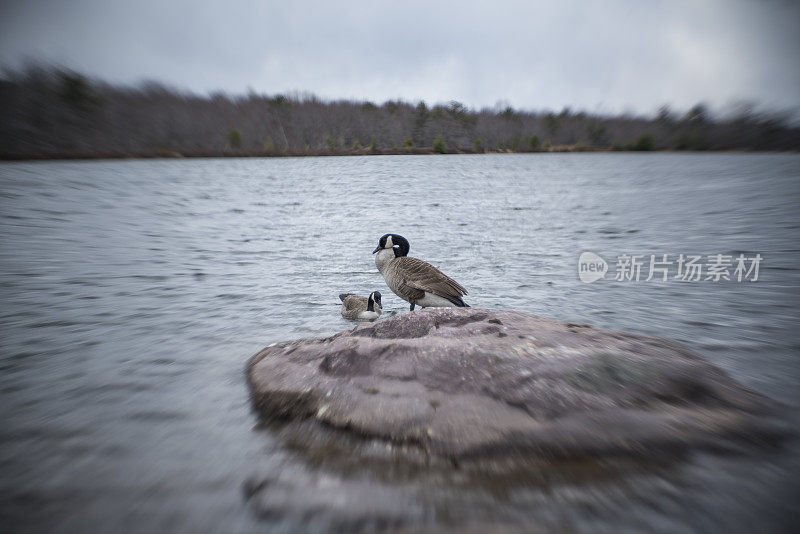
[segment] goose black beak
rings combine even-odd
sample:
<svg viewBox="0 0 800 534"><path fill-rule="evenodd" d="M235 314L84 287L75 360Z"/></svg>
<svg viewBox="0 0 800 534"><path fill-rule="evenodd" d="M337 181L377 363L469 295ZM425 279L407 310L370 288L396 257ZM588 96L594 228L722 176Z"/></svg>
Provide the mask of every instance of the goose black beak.
<svg viewBox="0 0 800 534"><path fill-rule="evenodd" d="M383 247L379 246L378 247L377 246L373 252L373 254L377 253L378 251L382 250Z"/></svg>

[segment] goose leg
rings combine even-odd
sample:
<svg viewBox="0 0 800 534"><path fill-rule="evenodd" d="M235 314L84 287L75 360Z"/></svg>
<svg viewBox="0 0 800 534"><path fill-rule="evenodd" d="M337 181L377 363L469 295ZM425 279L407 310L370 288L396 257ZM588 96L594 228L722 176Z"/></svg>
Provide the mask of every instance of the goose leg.
<svg viewBox="0 0 800 534"><path fill-rule="evenodd" d="M413 311L415 308L415 303L411 302L413 303L410 303L410 311Z"/></svg>

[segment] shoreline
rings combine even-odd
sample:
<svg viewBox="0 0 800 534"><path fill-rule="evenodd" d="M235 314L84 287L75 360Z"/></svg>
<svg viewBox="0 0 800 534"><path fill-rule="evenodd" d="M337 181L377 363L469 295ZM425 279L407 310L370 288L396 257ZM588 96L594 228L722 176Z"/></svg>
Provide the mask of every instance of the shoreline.
<svg viewBox="0 0 800 534"><path fill-rule="evenodd" d="M780 154L799 154L800 150L755 150L742 148L738 149L702 150L685 150L667 149L645 150L582 147L567 145L554 147L547 150L515 151L510 149L477 151L466 148L459 148L442 151L419 147L403 149L390 148L386 149L330 150L291 150L275 151L253 150L154 151L150 152L115 152L111 153L93 152L60 152L49 154L0 154L0 161L116 160L127 159L234 158L266 158L311 157L368 156L406 155L463 155L520 154L577 153L743 153Z"/></svg>

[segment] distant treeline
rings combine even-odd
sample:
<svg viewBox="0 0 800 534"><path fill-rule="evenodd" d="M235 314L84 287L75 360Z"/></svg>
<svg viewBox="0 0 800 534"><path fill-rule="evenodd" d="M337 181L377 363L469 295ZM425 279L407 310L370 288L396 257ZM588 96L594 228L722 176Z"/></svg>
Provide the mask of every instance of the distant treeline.
<svg viewBox="0 0 800 534"><path fill-rule="evenodd" d="M656 117L604 116L566 110L556 113L519 111L512 108L473 110L456 101L435 105L390 101L380 104L352 101L324 101L310 95L260 95L232 96L221 94L202 96L185 93L154 83L123 87L92 80L66 69L36 67L4 74L0 84L0 158L259 155L526 152L600 150L800 150L800 128L792 126L777 114L767 115L744 111L728 118L713 118L702 103L678 115L664 105Z"/></svg>

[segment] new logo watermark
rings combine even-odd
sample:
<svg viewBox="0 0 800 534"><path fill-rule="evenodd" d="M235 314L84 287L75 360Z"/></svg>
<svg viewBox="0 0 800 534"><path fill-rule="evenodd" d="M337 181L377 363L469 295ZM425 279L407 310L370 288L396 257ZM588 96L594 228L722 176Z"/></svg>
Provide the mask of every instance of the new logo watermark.
<svg viewBox="0 0 800 534"><path fill-rule="evenodd" d="M585 283L591 283L603 278L608 270L608 265L602 257L592 252L587 251L580 254L578 262L578 275L580 280Z"/></svg>
<svg viewBox="0 0 800 534"><path fill-rule="evenodd" d="M759 268L763 258L760 253L749 256L743 253L737 256L721 254L702 255L680 254L660 254L640 255L624 254L617 256L613 280L618 281L658 281L665 282L669 280L688 281L708 281L712 282L729 281L744 282L742 281L757 282L759 275ZM580 254L578 261L578 277L584 283L591 283L604 278L609 269L608 263L596 253L586 251Z"/></svg>

